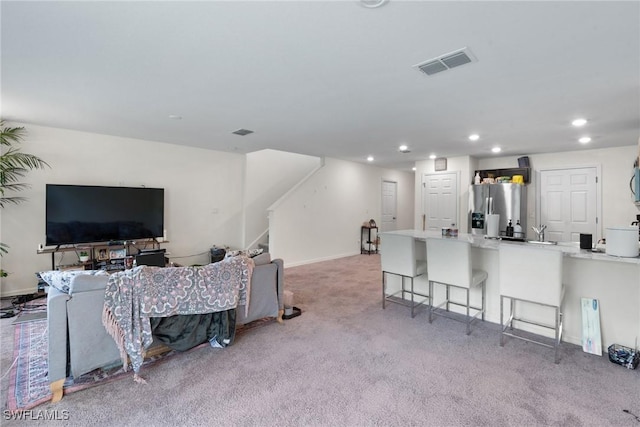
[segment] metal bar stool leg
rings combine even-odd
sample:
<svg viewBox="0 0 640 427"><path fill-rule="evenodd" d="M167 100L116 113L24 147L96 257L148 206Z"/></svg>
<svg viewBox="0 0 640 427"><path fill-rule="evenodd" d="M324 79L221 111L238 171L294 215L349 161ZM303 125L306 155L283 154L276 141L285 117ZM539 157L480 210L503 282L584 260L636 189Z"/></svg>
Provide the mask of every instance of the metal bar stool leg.
<svg viewBox="0 0 640 427"><path fill-rule="evenodd" d="M414 280L412 276L411 281L411 318L414 318L415 315L414 310Z"/></svg>
<svg viewBox="0 0 640 427"><path fill-rule="evenodd" d="M449 285L446 285L446 311L449 312L450 310L450 302L449 304L450 298L450 289Z"/></svg>
<svg viewBox="0 0 640 427"><path fill-rule="evenodd" d="M433 300L433 290L434 286L433 285L433 281L429 281L429 298L430 302L429 309L429 322L431 325L432 321L432 317L434 305Z"/></svg>
<svg viewBox="0 0 640 427"><path fill-rule="evenodd" d="M383 270L382 275L382 308L385 309L386 295L386 286L385 277L385 273Z"/></svg>
<svg viewBox="0 0 640 427"><path fill-rule="evenodd" d="M470 313L470 306L469 308L470 300L470 289L466 288L466 313L467 319L466 334L470 336L471 331L470 327L472 319L471 320Z"/></svg>
<svg viewBox="0 0 640 427"><path fill-rule="evenodd" d="M486 294L486 281L483 281L482 284L482 316L481 314L483 322L485 319L485 314L486 308L485 310Z"/></svg>
<svg viewBox="0 0 640 427"><path fill-rule="evenodd" d="M504 330L505 330L503 313L504 311L504 296L500 296L500 323L501 329L500 342L500 346L503 347L504 345Z"/></svg>
<svg viewBox="0 0 640 427"><path fill-rule="evenodd" d="M559 307L555 307L555 360L555 364L559 364L560 358L559 358L560 336L560 329L561 325L560 316L561 316Z"/></svg>
<svg viewBox="0 0 640 427"><path fill-rule="evenodd" d="M513 324L513 322L515 318L515 314L516 310L515 311L516 301L517 300L510 298L510 306L511 304L510 311L510 319L509 326L512 331L514 329Z"/></svg>

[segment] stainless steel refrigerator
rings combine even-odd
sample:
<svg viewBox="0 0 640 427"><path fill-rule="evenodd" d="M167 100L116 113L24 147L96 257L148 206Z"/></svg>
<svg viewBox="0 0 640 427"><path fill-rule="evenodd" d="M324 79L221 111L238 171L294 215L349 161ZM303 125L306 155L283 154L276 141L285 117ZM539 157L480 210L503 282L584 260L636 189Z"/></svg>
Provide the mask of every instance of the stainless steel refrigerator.
<svg viewBox="0 0 640 427"><path fill-rule="evenodd" d="M487 214L499 214L499 232L502 237L506 234L506 229L510 219L514 227L519 219L523 231L526 236L527 226L527 201L526 186L519 184L503 183L501 184L489 184L471 185L469 191L469 228L472 234L486 234L487 226Z"/></svg>

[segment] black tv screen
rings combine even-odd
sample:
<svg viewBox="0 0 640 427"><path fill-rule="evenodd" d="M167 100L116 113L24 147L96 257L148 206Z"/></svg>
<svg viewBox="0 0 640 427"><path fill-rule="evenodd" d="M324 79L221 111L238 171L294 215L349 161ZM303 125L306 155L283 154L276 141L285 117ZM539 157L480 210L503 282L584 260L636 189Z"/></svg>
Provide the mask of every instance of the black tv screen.
<svg viewBox="0 0 640 427"><path fill-rule="evenodd" d="M120 241L159 237L163 235L164 223L164 189L157 188L62 185L46 184L46 246L97 242Z"/></svg>

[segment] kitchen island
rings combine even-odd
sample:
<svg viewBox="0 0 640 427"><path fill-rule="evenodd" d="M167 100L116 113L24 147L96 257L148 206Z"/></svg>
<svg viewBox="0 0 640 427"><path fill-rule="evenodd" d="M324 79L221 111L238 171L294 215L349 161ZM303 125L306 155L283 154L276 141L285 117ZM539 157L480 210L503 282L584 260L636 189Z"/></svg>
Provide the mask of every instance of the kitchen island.
<svg viewBox="0 0 640 427"><path fill-rule="evenodd" d="M440 231L402 230L380 233L381 242L380 249L383 257L385 250L394 250L385 246L384 234L399 234L413 237L417 244L422 244L428 238L456 239L469 241L472 245L473 267L487 271L488 277L486 284L486 321L500 323L499 266L498 248L505 245L525 245L538 247L542 250L560 251L564 254L563 269L563 282L565 286L565 295L563 308L564 320L563 341L582 346L582 329L581 298L598 299L600 307L600 319L603 355L609 345L614 343L636 348L636 340L640 340L640 257L630 258L612 256L587 250L580 249L578 243L560 243L556 245L542 245L531 243L485 239L484 236L460 233L457 237L443 237ZM520 312L539 319L542 323L550 323L553 316L543 307L523 307ZM428 293L428 280L426 275L416 279L415 284L416 290ZM523 325L522 329L550 336L544 329L529 325ZM391 292L400 287L400 280L388 280L388 287ZM435 292L436 305L445 295ZM452 298L462 299L463 292L458 296L452 291ZM472 293L472 303L474 297L480 298L479 293Z"/></svg>

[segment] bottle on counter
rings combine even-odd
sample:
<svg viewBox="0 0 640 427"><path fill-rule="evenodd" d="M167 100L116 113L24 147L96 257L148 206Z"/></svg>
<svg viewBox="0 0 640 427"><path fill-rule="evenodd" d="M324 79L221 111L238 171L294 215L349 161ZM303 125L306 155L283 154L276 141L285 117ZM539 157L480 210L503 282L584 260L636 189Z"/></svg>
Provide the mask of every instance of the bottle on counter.
<svg viewBox="0 0 640 427"><path fill-rule="evenodd" d="M524 236L522 227L520 223L520 220L517 220L516 224L514 227L514 237L523 238Z"/></svg>
<svg viewBox="0 0 640 427"><path fill-rule="evenodd" d="M474 184L477 184L475 185L481 184L481 178L479 174L479 172L476 172L474 180Z"/></svg>
<svg viewBox="0 0 640 427"><path fill-rule="evenodd" d="M509 221L506 230L506 236L509 237L513 237L514 235L514 229L511 218Z"/></svg>

